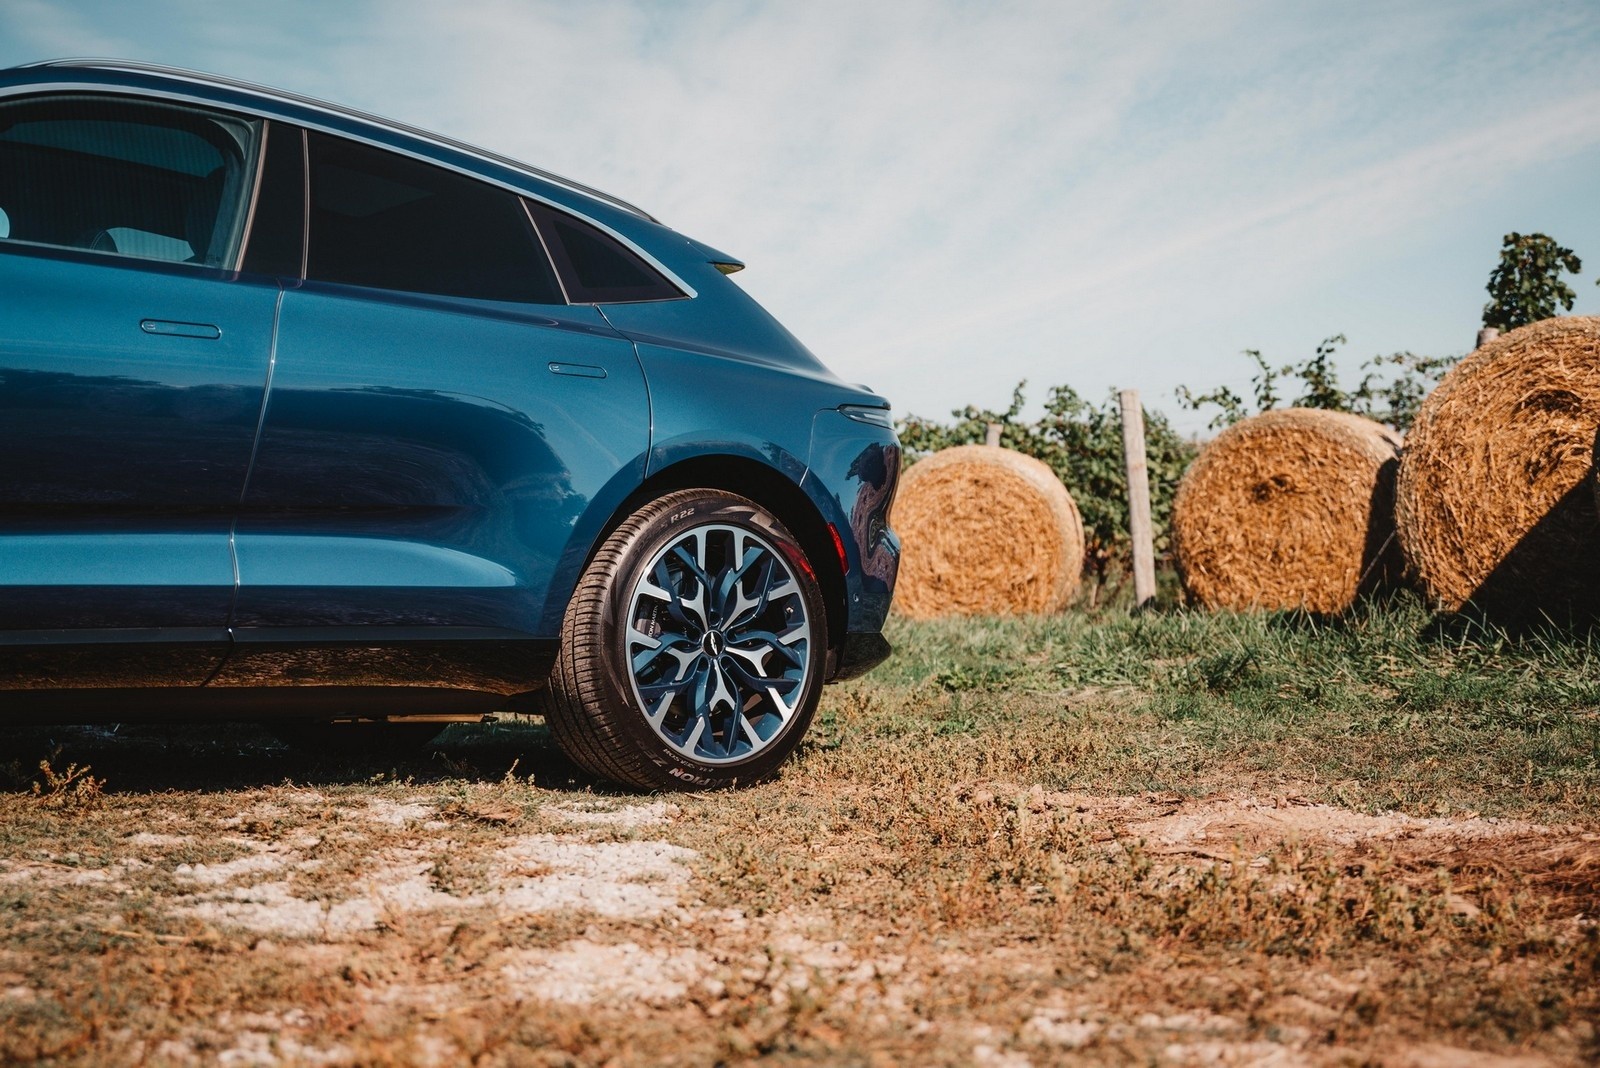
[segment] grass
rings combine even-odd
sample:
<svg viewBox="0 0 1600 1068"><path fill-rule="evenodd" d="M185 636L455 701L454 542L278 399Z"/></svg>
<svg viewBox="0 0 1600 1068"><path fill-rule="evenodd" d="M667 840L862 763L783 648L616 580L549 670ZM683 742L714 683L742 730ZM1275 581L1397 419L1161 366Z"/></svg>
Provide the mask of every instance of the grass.
<svg viewBox="0 0 1600 1068"><path fill-rule="evenodd" d="M1175 790L1191 796L1223 789L1239 774L1249 774L1254 788L1295 788L1318 800L1374 811L1393 808L1425 814L1470 810L1495 815L1536 815L1543 820L1595 817L1600 800L1600 638L1538 633L1516 640L1498 634L1446 634L1414 600L1400 599L1333 623L1296 616L1180 613L895 625L893 637L902 651L872 683L909 701L905 716L933 732L978 737L1020 722L1040 752L1038 767L1015 769L1045 785L1118 791Z"/></svg>
<svg viewBox="0 0 1600 1068"><path fill-rule="evenodd" d="M257 1057L359 1063L607 1064L804 1063L1180 1063L1270 1058L1350 1064L1460 1059L1469 1050L1584 1064L1600 1052L1600 841L1600 640L1552 632L1515 638L1443 628L1415 603L1397 599L1335 624L1288 616L1076 614L1037 620L893 623L896 656L872 676L829 689L810 736L778 781L729 794L651 799L611 793L565 765L536 724L451 729L431 752L398 763L304 757L242 729L13 730L0 743L0 979L0 1060L69 1064ZM217 912L216 901L275 902L272 885L333 915L381 899L374 921L312 935L244 929ZM574 854L636 857L660 843L687 848L688 878L612 865L554 904L518 905L519 896L576 876ZM634 912L596 911L611 882L678 903ZM415 884L426 899L409 905L384 889Z"/></svg>

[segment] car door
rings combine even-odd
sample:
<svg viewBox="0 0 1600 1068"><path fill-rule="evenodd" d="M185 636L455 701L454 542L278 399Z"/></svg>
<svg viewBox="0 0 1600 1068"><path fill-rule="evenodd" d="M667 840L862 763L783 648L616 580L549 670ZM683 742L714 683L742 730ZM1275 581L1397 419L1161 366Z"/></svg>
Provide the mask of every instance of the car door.
<svg viewBox="0 0 1600 1068"><path fill-rule="evenodd" d="M111 96L56 94L0 102L0 593L0 687L26 687L38 677L80 685L201 682L220 660L234 584L229 531L245 480L265 391L278 283L233 272L253 185L262 124L200 108ZM103 657L94 672L65 674L47 651L85 644L143 646L118 669Z"/></svg>
<svg viewBox="0 0 1600 1068"><path fill-rule="evenodd" d="M619 501L642 477L649 438L649 402L632 344L612 332L596 308L568 305L522 202L515 194L443 167L315 131L307 135L309 214L306 280L283 297L273 381L236 535L240 585L234 620L235 652L216 684L243 684L286 667L282 657L252 655L252 645L416 638L553 637L561 614L547 605L553 575L573 547L575 525L593 500L611 494ZM315 681L352 683L323 658Z"/></svg>

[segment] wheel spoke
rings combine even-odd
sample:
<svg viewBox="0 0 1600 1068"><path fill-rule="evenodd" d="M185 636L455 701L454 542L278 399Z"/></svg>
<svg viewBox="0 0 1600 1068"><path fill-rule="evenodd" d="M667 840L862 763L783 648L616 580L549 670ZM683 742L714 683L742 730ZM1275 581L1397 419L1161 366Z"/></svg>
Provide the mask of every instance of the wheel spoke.
<svg viewBox="0 0 1600 1068"><path fill-rule="evenodd" d="M781 636L769 631L750 631L740 635L735 643L729 645L727 652L742 656L755 653L753 646L759 645L763 653L770 654L775 653L788 660L791 666L800 667L804 663L805 653L793 647L804 635L804 628L795 628ZM756 665L758 671L766 672L765 665Z"/></svg>
<svg viewBox="0 0 1600 1068"><path fill-rule="evenodd" d="M744 714L740 713L737 717L738 733L742 733L753 746L759 746L762 741L754 726ZM730 743L737 736L730 734Z"/></svg>
<svg viewBox="0 0 1600 1068"><path fill-rule="evenodd" d="M673 576L666 560L662 559L657 562L651 573L652 581L641 583L640 592L666 603L669 617L686 630L691 637L697 637L709 628L705 603L707 584L698 577L693 578L695 590L692 597L685 597L681 587L686 584L684 580Z"/></svg>
<svg viewBox="0 0 1600 1068"><path fill-rule="evenodd" d="M724 706L732 712L737 712L739 703L734 689L729 685L720 665L716 661L711 661L709 674L714 678L714 684L704 709L708 717L715 717L719 706Z"/></svg>
<svg viewBox="0 0 1600 1068"><path fill-rule="evenodd" d="M775 687L768 687L768 693L776 713L785 724L794 713L794 704L785 703L781 695L777 692Z"/></svg>
<svg viewBox="0 0 1600 1068"><path fill-rule="evenodd" d="M645 684L636 684L640 695L647 704L660 697L674 698L696 683L701 676L700 673L691 671L681 677Z"/></svg>
<svg viewBox="0 0 1600 1068"><path fill-rule="evenodd" d="M663 657L669 657L677 662L676 678L682 678L696 659L702 655L699 645L680 638L669 644L660 644L652 649L647 649L635 655L632 661L632 668L636 677L645 673Z"/></svg>
<svg viewBox="0 0 1600 1068"><path fill-rule="evenodd" d="M779 688L786 695L799 685L800 680L783 677L760 676L749 672L736 662L728 662L727 668L730 675L747 690L752 693L762 693L771 688Z"/></svg>
<svg viewBox="0 0 1600 1068"><path fill-rule="evenodd" d="M666 711L672 704L675 694L669 691L652 710L646 704L646 713L647 719L660 733Z"/></svg>
<svg viewBox="0 0 1600 1068"><path fill-rule="evenodd" d="M785 661L792 667L802 667L806 658L806 651L795 646L806 636L804 627L789 630L780 635L767 631L749 631L729 641L726 652L740 657L750 664L754 670L765 676L772 674L767 659L775 654Z"/></svg>
<svg viewBox="0 0 1600 1068"><path fill-rule="evenodd" d="M759 615L768 602L774 559L758 547L752 547L744 553L740 566L736 569L730 569L723 577L718 589L718 607L724 627L732 628L741 625L754 609L753 615ZM744 591L747 577L758 564L763 566L757 581L758 593L753 598Z"/></svg>
<svg viewBox="0 0 1600 1068"><path fill-rule="evenodd" d="M678 598L685 608L695 612L698 622L702 630L709 628L710 622L708 617L706 600L708 592L714 588L714 584L707 574L702 563L698 562L681 545L674 548L673 555L684 565L696 588L693 598L685 598L678 590ZM664 558L657 566L658 570L666 573L667 563ZM700 556L704 556L703 539Z"/></svg>
<svg viewBox="0 0 1600 1068"><path fill-rule="evenodd" d="M683 744L682 749L690 755L695 755L699 741L707 726L707 720L703 717L696 717L690 734Z"/></svg>
<svg viewBox="0 0 1600 1068"><path fill-rule="evenodd" d="M638 589L638 593L652 598L666 604L670 604L675 597L668 589L656 584L649 576L641 580ZM656 570L652 569L652 578ZM670 585L670 578L667 583Z"/></svg>
<svg viewBox="0 0 1600 1068"><path fill-rule="evenodd" d="M755 676L764 676L766 672L766 662L775 650L769 645L761 645L755 648L745 648L742 643L738 645L728 645L726 652L728 656L736 657L749 666L749 671Z"/></svg>

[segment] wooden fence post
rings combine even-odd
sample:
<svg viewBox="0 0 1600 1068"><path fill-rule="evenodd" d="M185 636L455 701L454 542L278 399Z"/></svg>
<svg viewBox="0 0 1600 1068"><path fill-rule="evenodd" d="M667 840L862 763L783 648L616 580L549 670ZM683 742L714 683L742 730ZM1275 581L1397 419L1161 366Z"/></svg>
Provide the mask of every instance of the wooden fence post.
<svg viewBox="0 0 1600 1068"><path fill-rule="evenodd" d="M1123 443L1128 494L1136 609L1153 600L1156 592L1151 511L1142 409L1137 390L1121 390L1119 394Z"/></svg>
<svg viewBox="0 0 1600 1068"><path fill-rule="evenodd" d="M992 447L998 447L1000 444L1002 429L1002 424L994 422L989 422L986 427L986 433L985 444Z"/></svg>

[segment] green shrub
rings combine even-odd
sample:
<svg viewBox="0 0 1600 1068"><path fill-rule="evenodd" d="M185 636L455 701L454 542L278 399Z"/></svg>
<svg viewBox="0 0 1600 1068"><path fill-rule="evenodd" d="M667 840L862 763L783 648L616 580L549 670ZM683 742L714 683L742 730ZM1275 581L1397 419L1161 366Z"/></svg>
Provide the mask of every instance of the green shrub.
<svg viewBox="0 0 1600 1068"><path fill-rule="evenodd" d="M1419 356L1406 351L1372 357L1361 364L1362 378L1352 390L1342 389L1333 359L1338 347L1347 342L1343 334L1327 337L1309 358L1299 364L1270 365L1259 350L1244 350L1244 355L1255 363L1258 371L1252 378L1253 405L1225 385L1199 395L1182 385L1176 391L1180 406L1197 412L1212 406L1218 410L1209 425L1213 429L1229 426L1252 415L1275 408L1284 400L1285 382L1299 381L1299 393L1287 401L1290 406L1354 413L1403 431L1409 430L1427 393L1461 357L1457 355L1438 357Z"/></svg>

